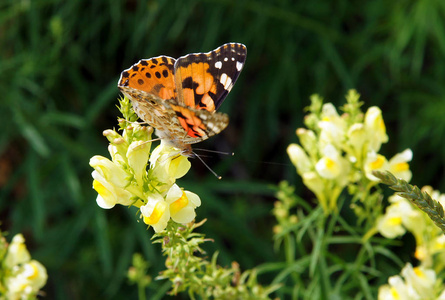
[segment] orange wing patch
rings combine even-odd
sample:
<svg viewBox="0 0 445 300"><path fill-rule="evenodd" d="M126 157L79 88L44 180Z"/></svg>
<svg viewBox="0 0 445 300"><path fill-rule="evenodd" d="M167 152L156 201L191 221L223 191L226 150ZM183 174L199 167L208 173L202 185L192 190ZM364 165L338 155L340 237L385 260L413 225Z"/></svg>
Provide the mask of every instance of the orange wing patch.
<svg viewBox="0 0 445 300"><path fill-rule="evenodd" d="M216 94L217 88L214 83L215 79L213 75L209 72L210 67L207 62L194 62L188 63L183 61L181 66L177 66L175 72L176 90L179 91L178 96L178 102L190 107L193 107L199 109L204 109L210 112L215 111L215 105L211 95Z"/></svg>
<svg viewBox="0 0 445 300"><path fill-rule="evenodd" d="M181 125L184 129L188 136L193 138L202 137L207 135L206 131L207 129L201 118L197 117L194 111L193 111L181 106L171 105L172 108L175 112Z"/></svg>
<svg viewBox="0 0 445 300"><path fill-rule="evenodd" d="M146 92L163 99L176 99L176 88L173 74L175 59L165 56L161 56L146 60L146 59L141 60L128 69L122 72L118 85L124 87L129 87Z"/></svg>

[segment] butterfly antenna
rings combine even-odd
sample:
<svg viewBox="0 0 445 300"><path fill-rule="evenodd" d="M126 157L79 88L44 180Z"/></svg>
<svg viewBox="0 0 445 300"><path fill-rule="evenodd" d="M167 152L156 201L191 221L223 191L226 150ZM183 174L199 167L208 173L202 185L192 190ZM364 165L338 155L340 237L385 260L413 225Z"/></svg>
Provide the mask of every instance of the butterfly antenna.
<svg viewBox="0 0 445 300"><path fill-rule="evenodd" d="M213 150L198 148L194 148L194 150L197 150L205 152L215 153L225 155L234 156L234 152L225 152ZM194 153L195 155L197 154L195 153Z"/></svg>
<svg viewBox="0 0 445 300"><path fill-rule="evenodd" d="M196 156L203 164L216 178L221 179L222 179L222 176L219 175L209 167L199 155L194 152L193 151L194 156Z"/></svg>

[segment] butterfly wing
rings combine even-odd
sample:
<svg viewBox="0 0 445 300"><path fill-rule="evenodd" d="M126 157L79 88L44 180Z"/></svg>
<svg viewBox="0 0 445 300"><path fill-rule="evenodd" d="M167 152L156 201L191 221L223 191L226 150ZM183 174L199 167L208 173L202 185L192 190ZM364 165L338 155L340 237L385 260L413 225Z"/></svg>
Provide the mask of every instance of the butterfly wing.
<svg viewBox="0 0 445 300"><path fill-rule="evenodd" d="M122 72L118 84L119 89L131 100L135 111L140 118L153 127L169 136L173 136L179 132L182 128L177 120L170 120L176 116L165 101L176 99L176 88L173 75L175 59L165 56L160 56L152 58L140 60L140 61ZM185 134L183 130L179 134L181 135Z"/></svg>
<svg viewBox="0 0 445 300"><path fill-rule="evenodd" d="M161 56L149 59L143 59L129 68L122 72L118 84L118 86L125 95L131 99L131 94L127 94L128 88L139 90L160 98L163 99L176 99L176 88L173 74L174 70L175 59L167 56Z"/></svg>
<svg viewBox="0 0 445 300"><path fill-rule="evenodd" d="M182 105L200 110L205 110L209 112L213 112L219 108L236 81L244 65L247 52L246 48L243 44L237 43L227 43L214 50L207 53L200 53L190 54L179 58L174 65L174 74L176 86L177 98L177 102Z"/></svg>
<svg viewBox="0 0 445 300"><path fill-rule="evenodd" d="M182 104L174 103L174 101L167 101L174 112L182 130L183 128L186 133L177 137L185 144L191 144L199 142L219 133L226 128L229 122L229 118L226 114L217 112L213 113L206 110L189 107Z"/></svg>

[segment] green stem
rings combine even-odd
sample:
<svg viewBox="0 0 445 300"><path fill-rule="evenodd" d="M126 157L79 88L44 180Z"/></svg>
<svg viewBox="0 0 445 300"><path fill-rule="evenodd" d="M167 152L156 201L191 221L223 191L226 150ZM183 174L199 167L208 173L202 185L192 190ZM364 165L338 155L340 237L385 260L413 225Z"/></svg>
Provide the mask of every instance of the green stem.
<svg viewBox="0 0 445 300"><path fill-rule="evenodd" d="M138 282L138 296L139 300L144 300L148 299L146 297L145 288L144 284L143 284L140 282Z"/></svg>

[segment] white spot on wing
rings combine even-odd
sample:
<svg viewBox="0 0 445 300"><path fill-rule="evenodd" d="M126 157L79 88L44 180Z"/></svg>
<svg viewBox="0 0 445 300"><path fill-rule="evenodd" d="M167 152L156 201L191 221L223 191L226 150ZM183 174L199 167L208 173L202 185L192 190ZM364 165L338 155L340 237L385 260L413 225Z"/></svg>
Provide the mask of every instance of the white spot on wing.
<svg viewBox="0 0 445 300"><path fill-rule="evenodd" d="M230 59L233 61L235 61L235 58L233 57Z"/></svg>
<svg viewBox="0 0 445 300"><path fill-rule="evenodd" d="M224 87L225 89L230 91L231 86L232 82L232 79L225 73L223 73L220 78L220 82Z"/></svg>
<svg viewBox="0 0 445 300"><path fill-rule="evenodd" d="M237 61L236 64L236 69L240 72L243 66L243 63Z"/></svg>
<svg viewBox="0 0 445 300"><path fill-rule="evenodd" d="M228 57L225 57L224 60L225 61L227 62L228 61Z"/></svg>
<svg viewBox="0 0 445 300"><path fill-rule="evenodd" d="M217 61L216 63L215 61L215 68L220 69L221 69L222 65L222 62L221 61Z"/></svg>

